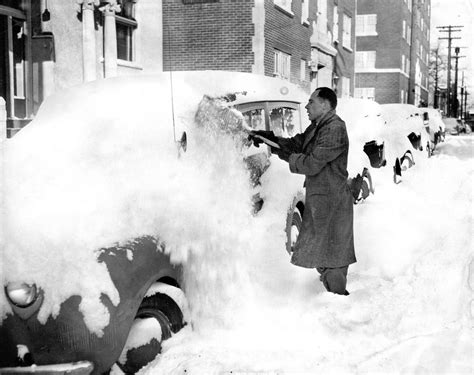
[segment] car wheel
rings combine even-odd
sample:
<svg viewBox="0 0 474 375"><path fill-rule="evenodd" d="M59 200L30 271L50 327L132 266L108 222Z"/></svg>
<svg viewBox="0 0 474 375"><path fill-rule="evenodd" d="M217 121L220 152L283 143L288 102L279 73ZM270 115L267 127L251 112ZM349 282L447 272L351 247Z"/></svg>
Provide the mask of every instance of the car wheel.
<svg viewBox="0 0 474 375"><path fill-rule="evenodd" d="M286 232L286 238L287 236L286 245L286 249L289 254L293 253L293 248L298 238L302 225L302 217L304 210L304 198L302 193L298 193L298 195L294 199L292 205L291 205L287 215Z"/></svg>
<svg viewBox="0 0 474 375"><path fill-rule="evenodd" d="M412 167L415 163L414 161L413 154L408 149L402 157L400 162L402 171L403 170L407 170L407 169Z"/></svg>
<svg viewBox="0 0 474 375"><path fill-rule="evenodd" d="M133 374L137 372L144 366L155 359L162 349L162 343L174 333L178 332L186 324L183 317L183 308L177 300L185 301L184 294L180 289L167 284L159 283L155 283L153 286L158 292L144 298L138 310L123 351L117 364L120 369L127 374ZM171 291L169 294L159 292L160 286L165 286L164 290Z"/></svg>

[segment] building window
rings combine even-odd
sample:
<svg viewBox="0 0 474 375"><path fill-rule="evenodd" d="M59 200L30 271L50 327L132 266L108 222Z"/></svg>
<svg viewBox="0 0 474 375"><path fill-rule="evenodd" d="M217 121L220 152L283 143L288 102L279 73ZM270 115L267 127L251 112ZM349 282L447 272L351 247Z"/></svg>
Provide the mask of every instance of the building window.
<svg viewBox="0 0 474 375"><path fill-rule="evenodd" d="M274 50L274 75L285 79L289 79L290 77L291 55L288 54L278 50Z"/></svg>
<svg viewBox="0 0 474 375"><path fill-rule="evenodd" d="M301 81L305 81L306 79L306 69L307 61L303 59L301 59L300 64L300 79Z"/></svg>
<svg viewBox="0 0 474 375"><path fill-rule="evenodd" d="M410 61L407 57L406 62L406 72L409 76L410 72L410 64L411 66Z"/></svg>
<svg viewBox="0 0 474 375"><path fill-rule="evenodd" d="M420 22L420 26L422 33L424 30L424 20L425 19L421 18Z"/></svg>
<svg viewBox="0 0 474 375"><path fill-rule="evenodd" d="M357 15L356 18L356 35L361 36L373 35L377 35L376 29L377 21L377 15L375 14L368 14L366 15Z"/></svg>
<svg viewBox="0 0 474 375"><path fill-rule="evenodd" d="M406 36L407 42L410 46L411 44L411 36L412 30L410 25L407 25L407 38Z"/></svg>
<svg viewBox="0 0 474 375"><path fill-rule="evenodd" d="M402 89L400 94L401 98L399 99L401 99L401 103L406 103L406 99L405 94L406 96L406 91L403 89Z"/></svg>
<svg viewBox="0 0 474 375"><path fill-rule="evenodd" d="M406 55L402 54L401 61L401 68L402 72L405 72L405 56Z"/></svg>
<svg viewBox="0 0 474 375"><path fill-rule="evenodd" d="M341 96L344 97L350 97L350 78L344 77L342 77L342 91Z"/></svg>
<svg viewBox="0 0 474 375"><path fill-rule="evenodd" d="M352 21L351 17L346 14L343 14L343 38L342 43L343 47L345 47L349 49L351 49L351 27Z"/></svg>
<svg viewBox="0 0 474 375"><path fill-rule="evenodd" d="M302 9L302 15L301 20L302 18L302 23L310 23L308 22L309 12L309 0L302 0L302 5L301 3Z"/></svg>
<svg viewBox="0 0 474 375"><path fill-rule="evenodd" d="M137 27L137 23L134 17L135 13L135 3L130 1L123 1L121 5L121 11L115 16L116 20L117 48L117 59L128 61L135 61L134 40L134 32Z"/></svg>
<svg viewBox="0 0 474 375"><path fill-rule="evenodd" d="M274 4L281 8L282 9L292 14L291 6L292 4L292 0L274 0Z"/></svg>
<svg viewBox="0 0 474 375"><path fill-rule="evenodd" d="M407 3L408 9L411 13L412 9L412 0L408 0Z"/></svg>
<svg viewBox="0 0 474 375"><path fill-rule="evenodd" d="M402 20L402 37L406 39L406 21L404 20Z"/></svg>
<svg viewBox="0 0 474 375"><path fill-rule="evenodd" d="M376 52L377 51L357 51L355 55L355 68L358 69L366 69L375 68Z"/></svg>
<svg viewBox="0 0 474 375"><path fill-rule="evenodd" d="M334 6L333 21L333 41L335 42L339 41L339 18L338 7L336 6Z"/></svg>
<svg viewBox="0 0 474 375"><path fill-rule="evenodd" d="M357 98L373 100L375 100L375 88L371 87L365 87L363 88L355 88L355 92L354 97Z"/></svg>

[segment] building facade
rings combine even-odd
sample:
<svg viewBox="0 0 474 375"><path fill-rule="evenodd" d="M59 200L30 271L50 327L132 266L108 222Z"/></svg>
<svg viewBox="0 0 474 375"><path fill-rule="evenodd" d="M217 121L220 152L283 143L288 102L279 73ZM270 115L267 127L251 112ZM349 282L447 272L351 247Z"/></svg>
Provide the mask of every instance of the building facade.
<svg viewBox="0 0 474 375"><path fill-rule="evenodd" d="M119 75L125 75L162 70L162 26L161 1L149 0L123 0L119 1L79 0L74 1L52 0L3 0L0 7L0 138L13 135L33 118L43 100L57 90L88 81Z"/></svg>
<svg viewBox="0 0 474 375"><path fill-rule="evenodd" d="M0 12L0 138L10 137L29 122L35 115L44 99L58 90L85 82L109 77L169 70L223 70L249 72L287 79L309 92L317 87L327 86L336 90L339 97L354 95L355 2L351 0L86 0L1 0Z"/></svg>
<svg viewBox="0 0 474 375"><path fill-rule="evenodd" d="M430 0L357 0L356 52L355 61L355 97L374 99L380 103L408 103L418 105L428 103L430 17L431 7Z"/></svg>
<svg viewBox="0 0 474 375"><path fill-rule="evenodd" d="M224 70L248 72L287 79L301 87L308 92L317 87L328 86L336 89L339 96L350 96L353 90L355 11L354 2L348 0L180 0L163 0L163 40L164 70ZM342 24L337 30L337 23Z"/></svg>

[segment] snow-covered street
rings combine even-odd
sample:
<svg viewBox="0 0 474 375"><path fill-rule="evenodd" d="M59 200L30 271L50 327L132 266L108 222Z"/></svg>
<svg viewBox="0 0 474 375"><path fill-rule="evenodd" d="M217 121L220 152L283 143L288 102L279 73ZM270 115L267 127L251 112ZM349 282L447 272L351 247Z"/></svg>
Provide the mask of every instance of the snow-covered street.
<svg viewBox="0 0 474 375"><path fill-rule="evenodd" d="M163 354L141 372L148 374L218 374L259 373L270 374L315 373L473 373L472 300L474 281L472 204L473 190L473 137L467 136L447 136L446 142L439 144L434 156L415 155L416 165L405 173L403 183L393 185L388 168L377 171L373 176L376 183L376 194L355 208L355 226L357 263L349 268L348 289L351 294L347 297L326 293L315 271L292 266L284 249L275 249L270 242L256 240L250 252L233 254L219 271L224 273L214 279L221 283L208 290L194 290L195 294L207 295L209 311L204 311L201 315L208 318L190 325L166 342ZM228 297L230 285L236 301ZM239 286L240 281L249 279L249 283Z"/></svg>

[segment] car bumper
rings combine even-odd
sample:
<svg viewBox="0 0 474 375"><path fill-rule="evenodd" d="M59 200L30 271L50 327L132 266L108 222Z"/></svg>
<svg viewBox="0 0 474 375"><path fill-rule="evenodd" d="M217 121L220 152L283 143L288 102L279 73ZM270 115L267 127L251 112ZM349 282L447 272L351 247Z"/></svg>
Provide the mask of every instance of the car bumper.
<svg viewBox="0 0 474 375"><path fill-rule="evenodd" d="M79 375L87 375L91 373L93 369L93 364L88 361L81 361L79 362L50 365L42 365L36 366L36 365L25 367L16 367L0 368L0 374L4 375L7 374L29 374L54 375L58 374Z"/></svg>

